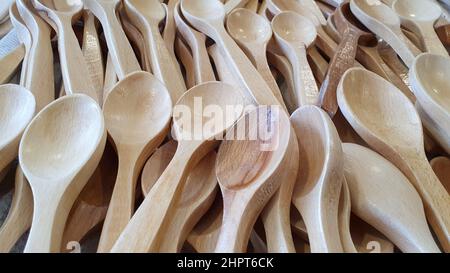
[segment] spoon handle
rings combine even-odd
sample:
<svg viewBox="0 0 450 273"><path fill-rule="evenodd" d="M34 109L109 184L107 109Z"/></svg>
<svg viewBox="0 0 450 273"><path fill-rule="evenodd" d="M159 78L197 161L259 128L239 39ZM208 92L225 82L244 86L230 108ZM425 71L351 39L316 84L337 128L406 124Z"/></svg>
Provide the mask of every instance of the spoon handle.
<svg viewBox="0 0 450 273"><path fill-rule="evenodd" d="M414 61L416 56L420 54L421 52L403 33L400 29L398 30L392 30L395 35L383 38L394 50L408 67L409 68L411 67Z"/></svg>
<svg viewBox="0 0 450 273"><path fill-rule="evenodd" d="M14 195L11 208L3 224L0 229L0 253L8 253L13 247L25 231L29 229L31 225L33 214L33 197L31 189L19 166L17 168L15 179Z"/></svg>
<svg viewBox="0 0 450 273"><path fill-rule="evenodd" d="M337 113L338 107L336 93L337 87L342 76L346 71L354 65L357 50L358 40L360 36L358 32L347 29L346 33L344 33L341 41L332 60L328 69L327 75L320 89L320 102L323 109L327 111L329 115L333 117Z"/></svg>
<svg viewBox="0 0 450 273"><path fill-rule="evenodd" d="M436 33L433 25L431 24L420 24L419 26L420 36L421 36L425 46L427 52L444 56L448 57L449 55L446 49L443 45Z"/></svg>
<svg viewBox="0 0 450 273"><path fill-rule="evenodd" d="M194 62L195 74L196 82L198 84L210 81L214 81L216 80L212 66L209 57L206 47L206 37L202 34L192 34L195 36L196 42L190 45Z"/></svg>
<svg viewBox="0 0 450 273"><path fill-rule="evenodd" d="M60 17L60 20L57 22L59 31L58 36L58 46L60 54L60 59L66 94L83 93L89 96L98 102L98 98L91 82L90 76L87 70L87 65L81 49L78 44L78 41L72 28L71 21L71 17Z"/></svg>
<svg viewBox="0 0 450 273"><path fill-rule="evenodd" d="M164 226L167 220L167 216L172 214L174 210L174 205L180 196L190 170L193 168L208 151L202 149L202 154L191 157L193 153L190 147L184 148L182 143L180 143L175 155L163 173L155 184L129 222L112 248L111 252L123 253L134 252L157 252L162 240L167 239L171 240L173 238L165 238Z"/></svg>
<svg viewBox="0 0 450 273"><path fill-rule="evenodd" d="M332 58L335 54L336 51L338 47L338 45L335 40L334 41L328 33L327 33L323 27L318 27L316 28L317 32L317 38L315 44L318 48L324 52L329 58Z"/></svg>
<svg viewBox="0 0 450 273"><path fill-rule="evenodd" d="M305 46L300 46L302 47L295 48L295 59L292 64L293 68L294 78L294 82L296 91L297 103L298 107L306 105L319 105L319 93L317 85L312 71L307 59L307 55Z"/></svg>
<svg viewBox="0 0 450 273"><path fill-rule="evenodd" d="M134 211L135 197L135 191L137 179L137 160L135 156L121 156L128 154L124 153L119 153L119 163L118 172L112 196L109 205L103 226L97 252L103 253L109 252L122 231L125 228L132 216Z"/></svg>

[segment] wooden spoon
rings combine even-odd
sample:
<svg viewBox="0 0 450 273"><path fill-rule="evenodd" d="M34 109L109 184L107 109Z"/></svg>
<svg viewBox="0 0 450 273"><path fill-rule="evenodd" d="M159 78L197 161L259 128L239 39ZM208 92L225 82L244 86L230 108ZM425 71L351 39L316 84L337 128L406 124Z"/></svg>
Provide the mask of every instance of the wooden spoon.
<svg viewBox="0 0 450 273"><path fill-rule="evenodd" d="M181 12L180 8L180 4L177 4L174 11L174 16L176 24L179 32L185 40L191 49L192 55L194 61L195 75L196 83L198 84L209 81L216 81L215 77L214 72L211 65L206 47L206 36L202 33L195 30L186 23Z"/></svg>
<svg viewBox="0 0 450 273"><path fill-rule="evenodd" d="M280 186L282 181L278 179L282 173L290 171L287 164L292 155L292 146L295 141L295 135L291 129L288 117L279 107L271 107L261 106L247 114L237 122L235 126L229 130L219 149L216 166L216 175L221 188L224 204L224 212L221 230L215 252L245 252L252 228L263 208ZM237 139L233 138L236 133L237 129L237 134L241 134ZM256 125L245 128L248 124ZM256 138L256 132L261 133Z"/></svg>
<svg viewBox="0 0 450 273"><path fill-rule="evenodd" d="M439 179L446 189L449 194L450 192L450 176L448 176L448 174L450 170L450 159L447 157L440 156L442 157L437 157L432 160L431 161L431 165L435 173Z"/></svg>
<svg viewBox="0 0 450 273"><path fill-rule="evenodd" d="M226 15L228 15L234 10L238 8L242 8L250 1L248 0L228 0L224 5L224 10L225 8Z"/></svg>
<svg viewBox="0 0 450 273"><path fill-rule="evenodd" d="M15 1L13 0L5 0L0 3L0 22L3 23L8 17L9 13L9 9L12 4Z"/></svg>
<svg viewBox="0 0 450 273"><path fill-rule="evenodd" d="M169 91L173 102L176 102L186 90L186 87L182 75L177 73L176 64L170 54L159 31L159 23L165 18L166 14L162 4L157 0L126 0L125 3L127 14L130 20L140 31L144 37L147 42L148 40L147 49L152 65L152 71L158 79L164 83Z"/></svg>
<svg viewBox="0 0 450 273"><path fill-rule="evenodd" d="M293 68L295 84L297 104L295 105L298 107L306 105L317 105L319 96L317 85L315 81L314 76L308 63L306 53L306 48L310 46L315 40L317 34L314 25L306 18L293 12L283 12L275 16L272 22L272 27L277 41L285 56L287 56L291 63Z"/></svg>
<svg viewBox="0 0 450 273"><path fill-rule="evenodd" d="M82 189L98 165L106 143L106 131L101 110L95 101L83 94L64 96L46 106L33 120L25 131L19 147L19 161L25 175L30 183L34 198L34 210L33 221L25 252L59 252L66 220L72 206Z"/></svg>
<svg viewBox="0 0 450 273"><path fill-rule="evenodd" d="M108 94L118 81L116 72L115 71L113 62L111 54L108 53L105 70L104 90L103 97L104 101L106 99Z"/></svg>
<svg viewBox="0 0 450 273"><path fill-rule="evenodd" d="M5 36L0 40L0 67L3 67L0 71L0 84L4 84L8 82L14 76L20 65L24 59L25 53L25 48L21 42L19 42L17 35L15 30L11 31Z"/></svg>
<svg viewBox="0 0 450 273"><path fill-rule="evenodd" d="M338 210L340 193L344 177L343 168L343 157L340 140L337 132L329 116L322 110L315 106L304 106L293 113L291 117L291 121L298 138L300 154L300 165L292 200L295 206L301 214L305 222L308 231L308 235L312 253L319 252L343 252L343 247L340 239L338 219Z"/></svg>
<svg viewBox="0 0 450 273"><path fill-rule="evenodd" d="M270 253L295 253L295 248L290 225L290 212L292 195L298 173L299 161L299 153L297 140L292 142L290 155L284 171L277 179L281 181L281 184L279 189L270 200L260 215L264 225L268 251Z"/></svg>
<svg viewBox="0 0 450 273"><path fill-rule="evenodd" d="M392 8L400 18L403 26L413 31L420 36L427 52L447 56L449 55L447 51L440 41L435 31L434 26L435 22L441 17L442 13L441 7L438 4L431 1L415 0L397 0L393 3Z"/></svg>
<svg viewBox="0 0 450 273"><path fill-rule="evenodd" d="M366 142L374 149L386 157L404 173L416 188L423 200L428 221L437 235L444 249L448 251L450 247L449 239L450 219L450 197L433 172L424 153L422 128L420 119L412 103L392 84L372 72L357 68L353 68L345 73L338 88L338 101L342 112L351 125Z"/></svg>
<svg viewBox="0 0 450 273"><path fill-rule="evenodd" d="M440 130L434 134L435 138L447 152L450 153L450 81L444 72L446 69L450 69L450 58L439 55L425 53L420 55L414 62L412 67L409 72L409 76L411 83L411 87L414 92L421 107L430 119L432 123L437 125ZM431 132L435 131L430 128L427 129Z"/></svg>
<svg viewBox="0 0 450 273"><path fill-rule="evenodd" d="M389 238L392 242L404 252L422 252L426 253L433 252L440 252L428 227L423 206L420 196L404 175L391 163L378 154L364 147L354 144L343 144L345 174L350 190L350 194L352 201L352 210L357 216L377 229Z"/></svg>
<svg viewBox="0 0 450 273"><path fill-rule="evenodd" d="M411 66L416 56L422 52L404 35L400 27L400 20L396 13L391 8L379 1L367 0L354 0L350 2L351 11L367 28L387 42L397 53L408 67Z"/></svg>
<svg viewBox="0 0 450 273"><path fill-rule="evenodd" d="M263 17L247 9L239 8L230 13L227 18L226 24L228 32L238 44L251 59L259 73L269 86L273 94L278 100L280 105L286 108L279 88L270 70L266 57L267 45L272 37L272 31L270 23Z"/></svg>
<svg viewBox="0 0 450 273"><path fill-rule="evenodd" d="M25 86L27 79L27 70L30 58L30 51L32 44L32 40L31 35L28 29L22 19L18 11L15 1L10 8L10 19L19 40L25 47L25 53L22 65L20 77L20 85Z"/></svg>
<svg viewBox="0 0 450 273"><path fill-rule="evenodd" d="M110 136L114 141L119 159L118 173L98 247L99 252L109 252L113 245L133 215L135 202L135 191L137 178L146 160L162 142L169 131L172 105L169 93L163 84L147 72L136 72L129 75L118 83L107 96L104 106L105 123Z"/></svg>
<svg viewBox="0 0 450 273"><path fill-rule="evenodd" d="M436 32L441 42L446 46L450 46L450 24L447 24L440 27L436 28Z"/></svg>
<svg viewBox="0 0 450 273"><path fill-rule="evenodd" d="M0 253L9 253L21 236L30 228L32 220L33 210L33 196L30 187L23 174L19 165L16 170L14 192L10 209L7 216L0 229Z"/></svg>
<svg viewBox="0 0 450 273"><path fill-rule="evenodd" d="M337 8L334 14L334 22L341 36L341 41L330 63L326 77L320 89L320 104L323 109L327 111L332 118L338 110L336 95L336 89L340 79L347 69L353 67L358 47L358 43L365 44L371 43L376 43L375 36L371 33L355 18L350 10L350 3L346 3Z"/></svg>
<svg viewBox="0 0 450 273"><path fill-rule="evenodd" d="M80 15L83 7L82 1L74 1L64 0L66 5L62 5L58 8L53 6L52 0L33 0L33 4L38 11L45 14L43 17L48 23L54 27L58 34L58 48L60 55L61 68L66 94L83 93L89 96L98 102L99 100L96 91L93 86L84 56L80 47L79 46L77 38L72 28L72 21Z"/></svg>
<svg viewBox="0 0 450 273"><path fill-rule="evenodd" d="M345 253L357 253L357 250L352 239L350 227L351 223L351 210L352 206L349 188L348 183L344 176L339 203L338 214L339 230L341 242Z"/></svg>
<svg viewBox="0 0 450 273"><path fill-rule="evenodd" d="M36 101L37 112L55 99L54 84L53 57L53 53L51 43L51 28L40 16L36 14L30 0L20 0L16 2L18 10L31 35L32 43L29 54L30 58L26 66L27 70L26 72L27 78L24 86L29 89L34 94Z"/></svg>
<svg viewBox="0 0 450 273"><path fill-rule="evenodd" d="M184 68L185 72L185 81L186 87L190 89L196 85L197 85L195 71L197 68L194 63L193 57L192 57L190 49L185 44L180 37L177 37L175 43L175 52L180 60L181 64Z"/></svg>
<svg viewBox="0 0 450 273"><path fill-rule="evenodd" d="M85 8L89 9L100 21L104 30L109 30L104 32L109 51L112 57L111 59L113 63L119 79L123 79L127 75L133 72L141 70L139 63L120 23L116 15L116 9L121 4L121 0L82 0L84 4Z"/></svg>
<svg viewBox="0 0 450 273"><path fill-rule="evenodd" d="M234 88L230 85L218 82L210 82L198 85L183 95L174 108L174 129L175 137L178 141L178 146L176 154L132 218L112 249L113 252L139 252L158 251L163 241L169 239L164 236L165 228L163 224L174 211L175 200L178 200L190 170L208 153L212 150L217 142L214 137L222 134L224 130L228 128L241 116L243 109L243 98L239 90ZM222 115L212 115L205 119L198 117L203 117L203 108L213 105ZM201 98L203 107L199 107L199 100ZM226 107L235 109L225 111ZM192 129L192 124L196 126L196 130ZM211 127L212 123L216 125Z"/></svg>
<svg viewBox="0 0 450 273"><path fill-rule="evenodd" d="M256 102L261 105L280 105L279 101L273 94L270 88L246 56L234 41L228 34L224 26L225 10L223 5L217 0L183 0L181 3L181 9L186 19L196 28L214 40L218 44L222 54L235 77L242 83L248 93L252 95Z"/></svg>
<svg viewBox="0 0 450 273"><path fill-rule="evenodd" d="M19 143L25 128L31 120L35 113L35 108L36 106L34 97L28 90L20 86L11 84L0 85L0 165L0 172L4 169L17 157L18 153Z"/></svg>
<svg viewBox="0 0 450 273"><path fill-rule="evenodd" d="M165 235L171 240L165 240L159 250L159 252L167 253L179 252L188 235L192 230L196 224L208 210L214 201L217 191L217 181L215 175L215 169L216 153L212 151L198 163L188 177L182 193L181 198L177 203L177 207L176 211L166 224L169 228ZM146 196L172 159L177 149L177 144L173 139L158 149L147 162L144 168L141 180L143 193Z"/></svg>
<svg viewBox="0 0 450 273"><path fill-rule="evenodd" d="M249 10L255 12L253 13L258 13L259 0L250 0L245 6L245 8Z"/></svg>

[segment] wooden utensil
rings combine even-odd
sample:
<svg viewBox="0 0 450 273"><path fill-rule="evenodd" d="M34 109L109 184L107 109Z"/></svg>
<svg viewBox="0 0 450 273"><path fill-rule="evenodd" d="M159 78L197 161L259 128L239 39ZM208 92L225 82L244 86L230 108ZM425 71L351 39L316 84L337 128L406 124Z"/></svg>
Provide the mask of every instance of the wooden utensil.
<svg viewBox="0 0 450 273"><path fill-rule="evenodd" d="M17 156L20 141L25 128L31 120L35 112L35 108L36 106L34 97L28 90L20 86L11 84L0 85L0 156L0 171L7 167Z"/></svg>
<svg viewBox="0 0 450 273"><path fill-rule="evenodd" d="M259 73L269 86L273 94L278 100L280 105L282 105L287 111L279 88L270 70L266 57L267 45L272 37L272 30L269 22L261 16L247 9L239 8L230 13L227 18L226 24L228 32L231 36L251 59Z"/></svg>
<svg viewBox="0 0 450 273"><path fill-rule="evenodd" d="M30 228L32 220L33 210L33 198L31 189L23 174L19 165L16 170L14 192L10 209L7 216L0 229L0 253L9 253L21 236Z"/></svg>
<svg viewBox="0 0 450 273"><path fill-rule="evenodd" d="M118 81L116 72L115 71L112 57L108 52L107 62L106 60L105 74L104 89L103 97L104 101L107 97L107 96L111 90L117 82Z"/></svg>
<svg viewBox="0 0 450 273"><path fill-rule="evenodd" d="M91 232L102 223L106 216L109 204L112 194L117 173L118 165L117 156L112 145L107 142L106 147L99 165L81 192L74 204L71 210L66 223L61 248L64 252L70 242L80 242Z"/></svg>
<svg viewBox="0 0 450 273"><path fill-rule="evenodd" d="M84 24L83 35L82 49L83 55L86 61L87 67L93 86L96 91L99 102L103 104L103 95L104 73L104 69L103 56L100 43L99 36L97 30L98 25L95 17L93 13L87 10L84 10L82 15Z"/></svg>
<svg viewBox="0 0 450 273"><path fill-rule="evenodd" d="M416 56L421 53L403 33L400 27L400 20L396 13L391 8L379 1L365 0L354 0L350 2L350 7L352 12L368 29L388 43L397 53L408 67L410 67Z"/></svg>
<svg viewBox="0 0 450 273"><path fill-rule="evenodd" d="M219 149L216 166L216 175L221 188L224 204L224 212L221 229L215 252L245 252L252 228L259 214L270 199L280 186L282 182L277 178L284 172L288 171L286 163L291 158L292 146L295 141L295 134L291 130L288 117L280 108L261 106L248 113L236 123L234 127L229 130ZM242 136L235 140L230 136L235 135L235 130ZM247 124L252 124L257 126L250 126L241 131ZM256 132L260 133L256 137Z"/></svg>
<svg viewBox="0 0 450 273"><path fill-rule="evenodd" d="M226 15L228 15L235 9L244 7L249 1L250 0L228 0L224 5L224 7Z"/></svg>
<svg viewBox="0 0 450 273"><path fill-rule="evenodd" d="M185 21L181 12L180 8L180 4L177 4L175 8L174 13L175 22L179 32L185 40L191 49L193 59L194 63L195 75L196 83L198 84L209 81L216 81L215 77L214 72L211 65L206 47L206 36L190 27Z"/></svg>
<svg viewBox="0 0 450 273"><path fill-rule="evenodd" d="M6 1L2 1L0 5L0 22L3 23L6 18L8 18L9 13L9 9L12 4L15 1L13 0L4 0Z"/></svg>
<svg viewBox="0 0 450 273"><path fill-rule="evenodd" d="M162 5L165 10L166 16L165 25L163 35L163 39L170 54L174 63L176 64L177 60L175 55L174 46L176 38L176 30L177 28L174 17L175 8L180 0L168 0L166 5L162 1ZM181 75L181 70L179 70L179 65L175 67L178 68L177 72L178 71Z"/></svg>
<svg viewBox="0 0 450 273"><path fill-rule="evenodd" d="M344 164L345 174L350 190L350 194L352 201L352 211L359 217L380 231L389 238L392 242L404 252L423 252L427 253L432 252L440 252L428 227L423 206L420 196L404 175L391 163L376 153L364 147L354 144L343 144L344 156L345 159Z"/></svg>
<svg viewBox="0 0 450 273"><path fill-rule="evenodd" d="M79 46L77 38L72 28L72 20L81 15L83 4L78 1L66 2L69 0L64 0L66 4L54 8L52 0L33 0L33 4L38 11L45 14L43 17L48 23L54 27L58 34L58 50L60 54L61 70L66 94L82 93L89 96L98 102L99 100L96 91L93 86L84 56L80 47Z"/></svg>
<svg viewBox="0 0 450 273"><path fill-rule="evenodd" d="M195 77L196 77L195 72L196 68L194 64L194 61L189 48L184 43L180 37L177 37L175 43L175 51L185 71L185 77L184 75L186 87L190 89L190 88L194 87L197 83Z"/></svg>
<svg viewBox="0 0 450 273"><path fill-rule="evenodd" d="M342 187L339 201L338 216L339 230L341 242L345 253L358 253L352 239L350 228L351 222L351 202L350 193L347 180L346 180L345 176L342 183Z"/></svg>
<svg viewBox="0 0 450 273"><path fill-rule="evenodd" d="M34 198L34 206L33 221L25 252L58 252L60 248L66 219L75 200L94 171L99 162L105 146L106 138L106 131L101 110L94 100L83 94L64 96L46 106L33 120L25 131L19 147L19 160L23 171L31 186ZM49 200L48 196L53 196Z"/></svg>
<svg viewBox="0 0 450 273"><path fill-rule="evenodd" d="M5 36L0 40L0 67L3 67L0 71L0 84L4 84L8 82L14 75L20 65L24 59L25 53L25 48L21 42L19 42L17 35L15 30L11 31Z"/></svg>
<svg viewBox="0 0 450 273"><path fill-rule="evenodd" d="M98 19L102 25L103 29L109 30L104 32L109 51L112 57L111 59L113 63L119 79L123 79L127 75L133 72L141 70L139 63L120 23L116 15L116 9L121 4L121 0L82 0L85 8L89 9Z"/></svg>
<svg viewBox="0 0 450 273"><path fill-rule="evenodd" d="M445 56L449 56L447 51L440 41L434 29L434 24L442 16L442 11L439 5L431 1L403 0L397 0L393 3L392 8L400 18L403 25L409 29L414 31L416 34L420 36L424 46L429 53L439 54Z"/></svg>
<svg viewBox="0 0 450 273"><path fill-rule="evenodd" d="M433 159L430 163L433 169L433 170L439 179L446 189L449 194L450 192L450 178L448 174L450 170L450 159L447 157L440 156L442 157L437 157Z"/></svg>
<svg viewBox="0 0 450 273"><path fill-rule="evenodd" d="M317 105L319 93L314 77L307 61L306 52L306 48L310 46L314 41L317 34L314 25L306 18L293 12L283 12L275 16L272 22L272 27L277 41L285 56L287 56L291 63L293 68L295 84L297 107L308 105Z"/></svg>
<svg viewBox="0 0 450 273"><path fill-rule="evenodd" d="M106 252L110 251L115 242L133 215L135 202L134 198L137 178L146 160L162 142L169 131L172 105L169 93L163 84L147 72L136 72L129 75L118 83L108 95L105 101L104 108L105 123L108 131L115 144L119 159L118 173L108 211L103 227L98 249L99 252Z"/></svg>
<svg viewBox="0 0 450 273"><path fill-rule="evenodd" d="M240 80L246 91L251 94L256 102L261 105L279 105L278 99L273 94L270 88L249 60L234 41L227 33L223 25L225 14L224 5L217 0L182 0L181 7L182 12L191 25L211 38L217 43L223 56L235 77Z"/></svg>
<svg viewBox="0 0 450 273"><path fill-rule="evenodd" d="M166 224L169 228L165 235L171 240L164 240L158 252L168 253L179 252L187 237L197 223L207 211L214 201L217 191L217 181L215 175L215 169L216 153L212 151L200 161L190 174L187 180L180 198L177 202L176 212ZM149 193L151 189L172 159L177 149L177 143L172 140L160 147L155 152L145 165L141 179L142 183L142 189L145 196Z"/></svg>
<svg viewBox="0 0 450 273"><path fill-rule="evenodd" d="M245 8L256 13L258 12L259 4L259 0L250 0L245 6Z"/></svg>
<svg viewBox="0 0 450 273"><path fill-rule="evenodd" d="M434 230L445 250L449 250L450 204L450 197L438 180L431 168L424 154L422 129L420 119L411 102L393 85L372 72L357 68L353 68L345 73L338 88L338 102L342 112L351 125L370 146L388 159L402 171L416 188L423 200L428 221ZM364 90L364 92L354 92L354 90Z"/></svg>
<svg viewBox="0 0 450 273"><path fill-rule="evenodd" d="M363 44L376 43L375 36L371 33L355 18L350 10L350 3L346 3L337 8L334 14L334 22L338 31L341 35L341 41L330 63L326 77L320 89L320 104L323 109L327 111L332 118L338 110L336 95L336 89L340 79L346 70L353 67L359 43Z"/></svg>
<svg viewBox="0 0 450 273"><path fill-rule="evenodd" d="M319 108L314 106L304 106L293 113L291 117L291 123L294 128L298 138L300 154L300 165L292 200L293 203L304 219L308 232L309 241L311 246L311 252L343 252L343 247L340 239L338 219L338 210L340 193L344 177L343 168L341 143L337 132L331 120L327 114Z"/></svg>
<svg viewBox="0 0 450 273"><path fill-rule="evenodd" d="M450 24L446 24L446 25L441 26L437 28L436 27L436 32L441 42L446 46L450 46Z"/></svg>
<svg viewBox="0 0 450 273"><path fill-rule="evenodd" d="M292 195L295 184L298 171L299 155L298 144L295 139L292 144L290 155L285 166L285 170L278 178L281 182L280 188L278 190L270 200L261 213L261 218L263 222L266 238L268 253L295 253L295 248L290 223L290 212Z"/></svg>
<svg viewBox="0 0 450 273"><path fill-rule="evenodd" d="M170 54L159 31L159 24L164 18L166 14L162 5L158 0L126 0L125 3L127 15L132 23L139 29L147 43L147 50L152 66L152 71L155 76L166 85L172 100L175 103L186 90L186 87L182 75L177 73L176 63L173 62L173 59Z"/></svg>
<svg viewBox="0 0 450 273"><path fill-rule="evenodd" d="M20 0L16 2L18 11L20 14L31 35L32 44L30 48L28 64L26 66L27 71L25 71L27 78L24 85L27 88L34 94L36 101L37 112L55 99L54 84L53 57L53 53L51 43L51 28L40 16L36 14L34 8L30 2L32 1Z"/></svg>
<svg viewBox="0 0 450 273"><path fill-rule="evenodd" d="M183 95L174 108L174 129L175 137L178 141L178 146L176 154L132 218L113 247L112 252L140 252L157 251L164 240L171 239L164 236L165 228L163 224L173 211L175 202L179 197L189 172L203 157L213 149L216 143L213 138L219 135L233 124L242 113L244 103L240 91L227 84L216 82L208 82L195 87ZM214 105L218 111L222 110L226 117L218 117L214 115L206 120L202 119L198 120L198 117L203 117L203 109L209 105ZM199 98L201 98L203 107L194 106L194 102L198 103ZM225 107L238 106L232 111L225 111ZM191 128L191 124L204 130L195 130ZM190 114L185 113L186 107L190 107ZM215 128L208 127L212 124L216 124ZM191 117L196 117L194 121ZM209 126L204 129L204 125Z"/></svg>
<svg viewBox="0 0 450 273"><path fill-rule="evenodd" d="M30 57L30 51L32 44L32 40L31 35L28 29L22 19L18 11L16 3L13 3L10 8L10 19L19 40L25 47L25 53L22 65L20 77L20 85L24 86L27 80L27 68L29 63Z"/></svg>
<svg viewBox="0 0 450 273"><path fill-rule="evenodd" d="M414 92L421 107L427 115L431 124L425 124L430 132L432 132L435 138L448 153L450 153L450 81L443 72L450 68L450 58L432 54L421 54L414 62L412 67L409 72L409 76L411 83L411 87ZM435 124L438 129L429 128Z"/></svg>

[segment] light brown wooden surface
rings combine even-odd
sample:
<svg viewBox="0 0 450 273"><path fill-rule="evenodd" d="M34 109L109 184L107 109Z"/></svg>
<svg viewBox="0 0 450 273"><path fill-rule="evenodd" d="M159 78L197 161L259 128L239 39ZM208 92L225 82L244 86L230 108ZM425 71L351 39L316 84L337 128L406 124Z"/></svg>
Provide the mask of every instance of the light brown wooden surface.
<svg viewBox="0 0 450 273"><path fill-rule="evenodd" d="M345 176L342 183L342 187L339 202L338 220L339 222L339 231L342 245L345 253L358 253L352 239L350 227L351 223L351 211L352 207L349 187Z"/></svg>
<svg viewBox="0 0 450 273"><path fill-rule="evenodd" d="M449 194L450 192L450 176L448 175L450 171L450 159L447 157L442 157L437 157L433 159L430 163L433 169L433 170L443 185L446 189Z"/></svg>

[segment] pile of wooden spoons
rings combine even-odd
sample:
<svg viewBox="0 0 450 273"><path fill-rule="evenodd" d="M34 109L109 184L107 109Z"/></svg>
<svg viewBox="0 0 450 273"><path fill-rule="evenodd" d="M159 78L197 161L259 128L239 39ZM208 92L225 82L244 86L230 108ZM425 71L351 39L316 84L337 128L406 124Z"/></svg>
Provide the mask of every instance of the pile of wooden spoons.
<svg viewBox="0 0 450 273"><path fill-rule="evenodd" d="M0 217L0 252L11 252L21 236L27 240L22 252L66 252L73 249L83 252L223 252L278 253L437 252L450 252L450 102L449 11L437 1L421 0L246 0L2 0L0 4L0 181L13 196L8 214Z"/></svg>

